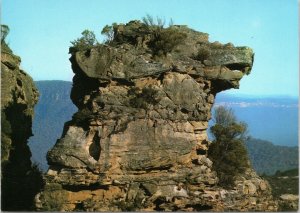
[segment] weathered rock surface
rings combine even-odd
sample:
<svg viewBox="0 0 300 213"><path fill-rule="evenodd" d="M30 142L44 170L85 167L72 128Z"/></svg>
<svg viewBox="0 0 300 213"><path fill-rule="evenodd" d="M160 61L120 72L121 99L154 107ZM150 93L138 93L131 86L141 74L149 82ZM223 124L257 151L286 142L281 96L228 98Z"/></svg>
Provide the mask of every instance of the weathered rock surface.
<svg viewBox="0 0 300 213"><path fill-rule="evenodd" d="M285 208L281 211L298 211L299 209L299 195L289 194L283 194L280 196L279 203L278 201L280 208Z"/></svg>
<svg viewBox="0 0 300 213"><path fill-rule="evenodd" d="M22 70L20 68L21 59L17 56L13 54L11 50L6 47L7 52L2 49L1 56L1 167L1 203L2 210L18 211L23 210L27 211L32 210L34 197L40 185L38 171L32 168L30 157L31 157L31 153L27 143L28 138L32 135L31 129L34 106L38 100L38 92L35 87L32 78Z"/></svg>
<svg viewBox="0 0 300 213"><path fill-rule="evenodd" d="M220 211L228 210L243 211L276 211L276 206L271 199L270 188L267 182L260 178L251 170L237 181L235 188L228 190L218 187L216 172L212 171L212 163L206 154L209 144L206 131L211 114L211 109L216 93L231 88L238 88L240 79L246 74L250 73L253 61L253 51L247 47L235 47L230 44L209 43L207 34L194 31L184 26L172 26L185 34L185 40L171 52L161 56L155 56L150 46L151 32L144 30L145 26L134 20L126 25L118 25L113 45L99 45L91 50L74 52L70 59L74 73L73 86L71 98L79 109L74 115L72 120L65 124L63 135L48 154L49 170L45 176L46 184L44 191L36 196L37 209L74 211L78 210L97 211L115 211L136 210L143 211L164 210L199 211L203 210Z"/></svg>

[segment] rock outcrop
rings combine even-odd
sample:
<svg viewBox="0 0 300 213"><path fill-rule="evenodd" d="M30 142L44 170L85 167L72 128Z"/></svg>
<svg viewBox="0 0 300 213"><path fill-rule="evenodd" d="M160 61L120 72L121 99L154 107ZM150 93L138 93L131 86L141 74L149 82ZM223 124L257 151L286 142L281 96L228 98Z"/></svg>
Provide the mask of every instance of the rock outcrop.
<svg viewBox="0 0 300 213"><path fill-rule="evenodd" d="M41 186L41 177L37 169L33 167L30 159L31 153L27 143L28 138L32 135L31 127L32 125L32 119L34 112L34 107L38 100L38 92L35 87L32 78L20 68L20 64L21 60L19 56L14 55L4 41L1 41L1 114L1 173L1 206L2 210L17 211L21 210L26 211L32 210L34 198Z"/></svg>
<svg viewBox="0 0 300 213"><path fill-rule="evenodd" d="M239 87L239 81L245 74L249 74L253 63L253 51L247 47L235 47L231 44L209 43L207 34L194 31L184 26L173 26L169 28L169 39L178 38L172 33L178 33L182 40L173 46L163 36L159 30L155 32L148 26L137 21L132 21L125 25L114 26L114 39L109 45L98 45L90 50L73 52L70 59L74 73L71 99L80 110L74 114L72 121L66 122L62 136L48 153L49 170L45 176L46 185L44 191L36 196L36 205L39 210L90 211L127 211L131 210L148 211L162 210L171 211L199 211L203 210L218 211L232 210L239 211L276 211L276 205L272 200L268 183L259 177L251 169L236 182L236 187L229 190L219 187L216 172L211 170L213 162L206 156L210 143L207 137L208 122L211 117L211 108L217 93L224 90ZM164 50L159 53L158 46Z"/></svg>

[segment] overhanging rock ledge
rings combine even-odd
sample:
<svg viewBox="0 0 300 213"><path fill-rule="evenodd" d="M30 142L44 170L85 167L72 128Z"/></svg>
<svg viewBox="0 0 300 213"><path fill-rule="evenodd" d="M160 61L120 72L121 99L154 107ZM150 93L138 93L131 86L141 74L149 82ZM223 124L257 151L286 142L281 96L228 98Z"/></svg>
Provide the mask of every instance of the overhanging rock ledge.
<svg viewBox="0 0 300 213"><path fill-rule="evenodd" d="M51 209L70 211L82 210L93 211L127 211L131 210L146 211L176 211L197 211L206 210L217 211L230 210L245 211L256 210L260 211L275 210L277 205L272 201L268 183L259 177L251 169L236 183L236 187L230 190L226 190L218 186L216 172L211 170L213 162L206 157L209 144L206 131L211 114L211 108L217 93L230 88L238 88L240 79L251 71L254 53L249 47L235 47L231 44L223 45L217 42L212 43L208 42L208 34L197 32L184 26L171 26L175 31L184 34L184 40L173 49L165 54L157 54L151 45L153 31L145 29L145 25L136 20L124 25L115 26L115 39L110 45L98 45L90 50L74 52L70 59L74 73L71 99L79 110L74 114L73 119L65 124L63 135L48 153L49 170L45 176L46 184L44 191L36 196L36 205L38 209ZM58 201L55 205L51 203L54 196Z"/></svg>

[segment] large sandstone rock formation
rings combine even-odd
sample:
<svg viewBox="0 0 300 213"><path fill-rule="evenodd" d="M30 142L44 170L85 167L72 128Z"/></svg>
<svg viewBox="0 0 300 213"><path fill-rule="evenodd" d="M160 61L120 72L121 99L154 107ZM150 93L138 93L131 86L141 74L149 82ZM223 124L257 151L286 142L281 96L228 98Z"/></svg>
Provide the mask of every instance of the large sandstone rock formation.
<svg viewBox="0 0 300 213"><path fill-rule="evenodd" d="M184 26L173 26L174 31L183 34L184 40L171 51L157 54L157 49L153 49L152 31L138 21L134 21L124 25L115 26L115 34L113 42L109 45L99 45L89 50L74 52L70 59L74 73L73 86L71 98L79 110L65 126L62 137L48 154L49 170L45 176L46 184L44 191L36 197L37 209L73 211L77 210L100 211L116 211L137 210L141 211L166 210L198 211L203 210L259 210L263 211L277 209L271 199L269 185L250 170L236 182L236 187L230 190L226 190L218 186L216 172L212 171L212 162L206 155L209 144L206 131L216 93L227 89L239 87L239 81L245 74L249 74L253 63L253 51L247 47L235 47L231 44L209 43L207 34L194 31Z"/></svg>
<svg viewBox="0 0 300 213"><path fill-rule="evenodd" d="M31 130L34 107L38 100L38 92L35 87L32 78L20 68L20 64L21 60L18 56L14 55L2 39L1 44L1 130L1 206L2 210L18 211L23 210L27 211L32 210L34 197L39 190L41 182L41 178L37 169L32 167L30 158L31 154L30 150L27 144L27 140L32 134Z"/></svg>

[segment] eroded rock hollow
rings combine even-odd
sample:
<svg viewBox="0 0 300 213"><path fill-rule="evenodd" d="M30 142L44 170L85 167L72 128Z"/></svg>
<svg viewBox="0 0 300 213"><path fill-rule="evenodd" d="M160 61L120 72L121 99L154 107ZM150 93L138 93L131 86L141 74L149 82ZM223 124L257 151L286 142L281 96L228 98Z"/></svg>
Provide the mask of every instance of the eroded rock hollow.
<svg viewBox="0 0 300 213"><path fill-rule="evenodd" d="M171 26L172 30L181 35L182 41L168 51L157 51L159 41L166 42L162 37L157 36L153 39L153 31L139 21L132 21L125 25L114 26L114 40L109 44L98 45L88 50L74 52L70 59L74 73L73 86L71 98L79 110L74 115L72 120L66 123L62 136L48 154L49 170L45 176L46 184L44 191L36 197L36 205L38 209L51 209L71 211L79 210L98 211L120 211L137 210L141 211L170 210L187 210L191 211L210 210L274 210L275 206L270 200L269 185L252 171L247 172L248 177L240 181L235 189L227 190L218 187L216 172L212 170L212 161L206 157L209 143L207 136L208 121L211 117L211 110L216 94L221 91L232 88L238 88L240 79L251 70L253 62L253 51L247 47L235 47L231 44L223 45L217 42L212 43L208 42L208 34L197 32L184 26Z"/></svg>

